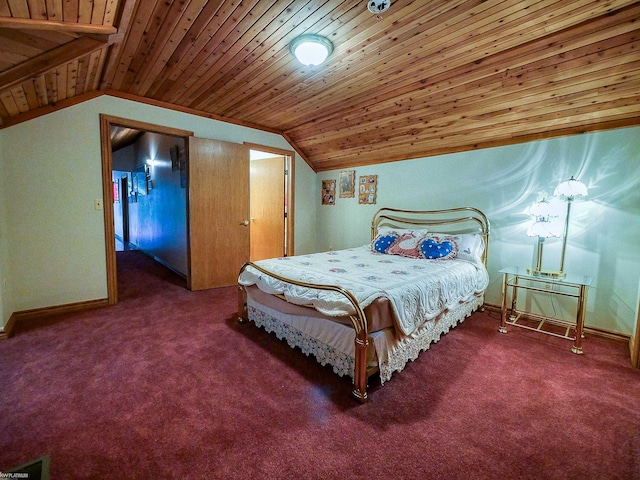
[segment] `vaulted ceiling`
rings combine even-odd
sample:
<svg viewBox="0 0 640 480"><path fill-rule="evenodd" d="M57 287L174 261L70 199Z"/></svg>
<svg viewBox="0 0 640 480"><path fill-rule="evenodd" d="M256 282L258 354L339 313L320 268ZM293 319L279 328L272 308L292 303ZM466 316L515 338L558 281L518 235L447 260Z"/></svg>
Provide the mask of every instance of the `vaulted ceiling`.
<svg viewBox="0 0 640 480"><path fill-rule="evenodd" d="M640 124L640 2L623 0L393 0L389 9L379 17L368 11L366 0L0 0L0 128L106 93L252 126L283 134L316 171L433 155L571 134ZM287 50L292 40L302 33L323 34L336 48L326 63L318 67L304 67Z"/></svg>

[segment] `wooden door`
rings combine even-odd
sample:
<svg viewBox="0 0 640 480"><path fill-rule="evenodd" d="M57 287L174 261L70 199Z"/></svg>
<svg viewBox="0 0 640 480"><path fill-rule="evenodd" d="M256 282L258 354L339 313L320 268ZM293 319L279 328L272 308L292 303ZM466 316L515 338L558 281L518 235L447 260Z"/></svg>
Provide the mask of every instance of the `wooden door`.
<svg viewBox="0 0 640 480"><path fill-rule="evenodd" d="M189 289L196 290L235 285L240 268L249 258L249 150L244 145L191 137L188 141L188 182L189 194L188 198L189 252Z"/></svg>
<svg viewBox="0 0 640 480"><path fill-rule="evenodd" d="M285 159L282 155L271 158L252 160L250 166L250 200L251 222L250 255L251 261L285 256Z"/></svg>

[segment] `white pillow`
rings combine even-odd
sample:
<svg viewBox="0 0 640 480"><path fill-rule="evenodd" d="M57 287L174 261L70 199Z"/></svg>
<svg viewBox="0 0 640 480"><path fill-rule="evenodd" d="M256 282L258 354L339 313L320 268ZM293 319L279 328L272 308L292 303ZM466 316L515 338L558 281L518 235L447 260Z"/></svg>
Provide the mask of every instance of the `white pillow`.
<svg viewBox="0 0 640 480"><path fill-rule="evenodd" d="M377 235L386 235L390 233L396 233L399 235L407 234L411 234L417 237L425 236L428 232L428 229L401 228L396 228L383 226L378 229Z"/></svg>
<svg viewBox="0 0 640 480"><path fill-rule="evenodd" d="M447 234L434 234L434 236L440 235L444 237L451 237L456 241L458 248L456 258L469 261L473 263L482 263L482 257L485 246L484 237L480 234L476 233L472 234L459 234L455 235Z"/></svg>

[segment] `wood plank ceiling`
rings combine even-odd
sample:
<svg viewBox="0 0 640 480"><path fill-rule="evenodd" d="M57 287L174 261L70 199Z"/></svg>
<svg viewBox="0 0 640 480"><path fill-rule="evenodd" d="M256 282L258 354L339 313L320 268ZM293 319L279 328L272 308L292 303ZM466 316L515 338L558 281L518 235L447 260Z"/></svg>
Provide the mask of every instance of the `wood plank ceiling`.
<svg viewBox="0 0 640 480"><path fill-rule="evenodd" d="M72 103L105 93L176 108L284 134L316 171L356 166L527 141L534 139L640 124L640 2L625 0L395 0L380 19L367 10L365 0L0 0L0 117L3 128ZM291 56L287 45L302 33L324 34L336 47L324 66L304 67Z"/></svg>

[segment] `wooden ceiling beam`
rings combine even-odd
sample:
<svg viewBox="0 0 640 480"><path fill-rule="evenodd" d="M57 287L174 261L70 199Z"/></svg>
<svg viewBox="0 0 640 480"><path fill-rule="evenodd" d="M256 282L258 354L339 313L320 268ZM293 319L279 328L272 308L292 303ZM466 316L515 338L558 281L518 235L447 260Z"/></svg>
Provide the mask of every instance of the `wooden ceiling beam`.
<svg viewBox="0 0 640 480"><path fill-rule="evenodd" d="M100 49L106 46L106 43L87 37L82 37L20 64L0 74L0 91L8 89L36 76L41 75L61 65L71 62Z"/></svg>
<svg viewBox="0 0 640 480"><path fill-rule="evenodd" d="M42 30L64 32L83 34L106 35L116 34L118 30L114 27L109 25L66 22L9 17L0 17L0 28L8 29L33 30Z"/></svg>

